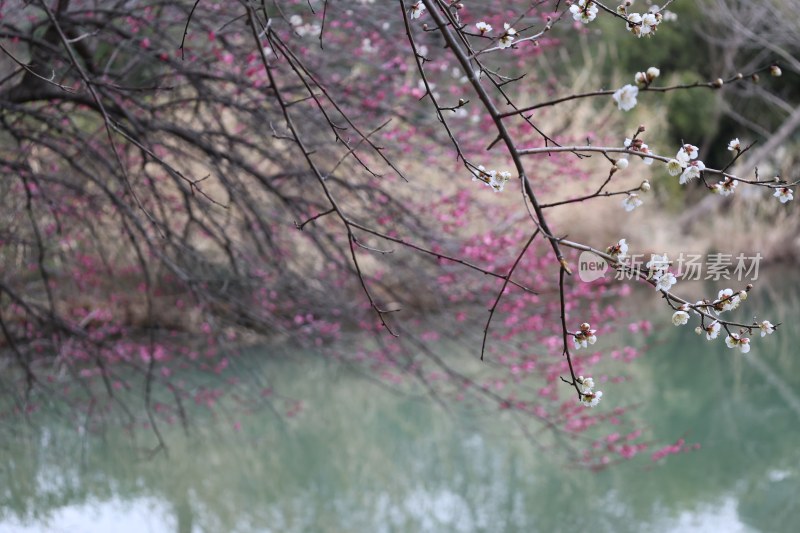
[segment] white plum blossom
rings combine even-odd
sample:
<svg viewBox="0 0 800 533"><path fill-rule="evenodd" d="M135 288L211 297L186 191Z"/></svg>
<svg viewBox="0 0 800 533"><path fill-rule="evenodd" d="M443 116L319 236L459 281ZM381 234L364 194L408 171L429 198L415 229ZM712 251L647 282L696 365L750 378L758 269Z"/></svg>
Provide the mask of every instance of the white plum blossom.
<svg viewBox="0 0 800 533"><path fill-rule="evenodd" d="M585 406L590 407L594 407L598 404L600 400L603 395L602 391L597 391L595 392L591 392L587 394L581 394L581 403Z"/></svg>
<svg viewBox="0 0 800 533"><path fill-rule="evenodd" d="M472 181L488 181L489 174L483 165L479 165L477 168L477 174L473 173Z"/></svg>
<svg viewBox="0 0 800 533"><path fill-rule="evenodd" d="M593 407L597 405L604 394L600 391L594 391L595 384L593 379L590 377L579 376L575 381L580 394L580 402L587 407Z"/></svg>
<svg viewBox="0 0 800 533"><path fill-rule="evenodd" d="M626 85L614 92L612 97L617 104L620 110L628 111L636 107L639 88L634 85L626 84Z"/></svg>
<svg viewBox="0 0 800 533"><path fill-rule="evenodd" d="M734 310L740 305L741 301L738 293L734 294L732 289L728 288L719 291L717 300L714 304L713 308L717 313Z"/></svg>
<svg viewBox="0 0 800 533"><path fill-rule="evenodd" d="M728 196L734 193L736 188L738 184L738 181L730 178L725 178L724 180L710 186L710 188L713 192L722 196Z"/></svg>
<svg viewBox="0 0 800 533"><path fill-rule="evenodd" d="M727 149L730 151L734 151L738 153L741 149L741 144L739 139L737 138L733 138L728 144L728 145Z"/></svg>
<svg viewBox="0 0 800 533"><path fill-rule="evenodd" d="M705 166L703 162L698 160L690 162L681 175L679 179L679 184L685 184L689 181L700 177L701 171L705 170Z"/></svg>
<svg viewBox="0 0 800 533"><path fill-rule="evenodd" d="M576 381L581 392L585 394L591 393L595 386L593 378L589 377L584 378L583 376L579 376Z"/></svg>
<svg viewBox="0 0 800 533"><path fill-rule="evenodd" d="M412 19L416 19L420 17L426 10L426 6L421 0L411 6L410 10L410 14Z"/></svg>
<svg viewBox="0 0 800 533"><path fill-rule="evenodd" d="M778 198L781 203L786 203L793 200L793 192L790 188L786 187L782 187L775 189L774 197Z"/></svg>
<svg viewBox="0 0 800 533"><path fill-rule="evenodd" d="M707 327L705 329L706 336L707 340L713 340L717 338L721 330L721 326L718 321L714 321Z"/></svg>
<svg viewBox="0 0 800 533"><path fill-rule="evenodd" d="M684 303L678 310L673 313L672 319L672 323L676 326L685 325L689 322L690 314L686 311L687 307Z"/></svg>
<svg viewBox="0 0 800 533"><path fill-rule="evenodd" d="M668 291L677 283L677 279L672 273L668 271L669 267L669 260L667 254L663 255L653 254L648 262L645 266L650 270L650 277L656 281L655 290L660 291Z"/></svg>
<svg viewBox="0 0 800 533"><path fill-rule="evenodd" d="M634 77L635 82L638 87L642 88L646 87L648 83L647 76L645 72L637 72Z"/></svg>
<svg viewBox="0 0 800 533"><path fill-rule="evenodd" d="M472 181L481 181L496 192L502 192L505 185L513 175L509 172L505 171L498 172L495 170L487 170L482 164L475 169L478 171L473 171Z"/></svg>
<svg viewBox="0 0 800 533"><path fill-rule="evenodd" d="M689 144L684 144L679 150L677 154L675 159L679 161L684 168L693 160L697 159L699 154L699 150L696 146Z"/></svg>
<svg viewBox="0 0 800 533"><path fill-rule="evenodd" d="M622 205L627 213L632 211L643 204L643 202L636 193L628 193L627 197L622 201Z"/></svg>
<svg viewBox="0 0 800 533"><path fill-rule="evenodd" d="M655 13L647 13L642 16L642 23L640 31L640 35L647 35L655 32L656 28L659 23L659 19Z"/></svg>
<svg viewBox="0 0 800 533"><path fill-rule="evenodd" d="M759 324L760 333L761 337L765 337L767 335L771 334L775 331L775 327L770 321L766 320Z"/></svg>
<svg viewBox="0 0 800 533"><path fill-rule="evenodd" d="M579 0L570 7L570 11L572 14L574 20L587 24L595 19L598 13L598 8L592 0Z"/></svg>
<svg viewBox="0 0 800 533"><path fill-rule="evenodd" d="M495 192L502 192L505 185L511 177L511 173L506 171L502 171L498 173L493 173L490 180L489 185Z"/></svg>
<svg viewBox="0 0 800 533"><path fill-rule="evenodd" d="M656 67L649 67L646 72L647 78L651 83L656 77L657 79L660 75L660 71L661 70Z"/></svg>
<svg viewBox="0 0 800 533"><path fill-rule="evenodd" d="M484 166L482 165L477 167L477 173L473 172L472 181L480 181L487 185L487 186L491 186L492 182L495 181L497 172L496 170L486 170Z"/></svg>
<svg viewBox="0 0 800 533"><path fill-rule="evenodd" d="M575 350L578 350L582 348L588 348L588 344L594 344L597 339L595 334L596 330L592 329L589 323L582 323L580 326L580 330L573 335L573 342Z"/></svg>
<svg viewBox="0 0 800 533"><path fill-rule="evenodd" d="M637 13L632 13L627 16L628 23L627 25L627 29L632 32L636 35L640 37L640 31L642 20L641 14Z"/></svg>
<svg viewBox="0 0 800 533"><path fill-rule="evenodd" d="M735 333L731 333L725 340L727 346L732 349L738 347L742 353L748 353L750 350L750 339L745 337L741 337L740 335Z"/></svg>
<svg viewBox="0 0 800 533"><path fill-rule="evenodd" d="M667 162L667 167L668 173L672 176L676 176L682 173L684 167L681 162L676 159L672 159Z"/></svg>
<svg viewBox="0 0 800 533"><path fill-rule="evenodd" d="M660 291L669 291L677 282L677 278L670 272L665 272L656 278L655 290Z"/></svg>
<svg viewBox="0 0 800 533"><path fill-rule="evenodd" d="M622 261L627 257L627 253L629 248L626 239L622 238L617 243L607 248L607 253L612 256L618 261Z"/></svg>
<svg viewBox="0 0 800 533"><path fill-rule="evenodd" d="M482 21L475 24L476 28L480 33L482 35L484 35L492 31L492 26L485 22Z"/></svg>
<svg viewBox="0 0 800 533"><path fill-rule="evenodd" d="M596 341L596 336L592 335L587 337L582 335L579 333L573 337L573 344L575 350L579 350L582 348L588 348L588 344L594 344Z"/></svg>
<svg viewBox="0 0 800 533"><path fill-rule="evenodd" d="M504 32L499 41L498 46L503 49L511 46L514 40L517 33L515 29L511 27L509 23L504 23Z"/></svg>
<svg viewBox="0 0 800 533"><path fill-rule="evenodd" d="M626 28L639 38L645 35L652 35L656 30L658 25L662 19L662 15L658 12L648 12L643 15L636 13L632 13L627 16L628 23Z"/></svg>

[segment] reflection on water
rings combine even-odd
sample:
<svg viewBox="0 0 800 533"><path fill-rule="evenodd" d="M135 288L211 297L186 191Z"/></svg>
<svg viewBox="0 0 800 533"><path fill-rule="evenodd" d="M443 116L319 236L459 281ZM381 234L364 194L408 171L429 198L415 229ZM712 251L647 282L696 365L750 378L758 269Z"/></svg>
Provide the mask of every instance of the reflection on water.
<svg viewBox="0 0 800 533"><path fill-rule="evenodd" d="M234 418L199 414L188 438L176 427L168 436L171 454L143 460L140 446L121 432L109 432L103 437L81 438L63 417L41 418L31 427L13 427L14 436L3 439L0 531L157 531L290 531L354 532L435 531L680 531L701 532L795 531L800 519L800 369L795 350L800 334L789 325L800 309L796 294L785 294L753 296L753 309L772 309L785 325L782 332L757 343L747 357L718 343L699 342L690 328L670 328L653 336L654 349L634 364L634 381L614 385L613 395L642 404L638 414L654 443L670 443L682 436L703 446L699 450L666 458L661 464L643 457L596 474L567 467L532 447L506 418L447 413L428 401L392 394L342 368L311 357L265 362L263 371L290 385L307 406L300 418L279 421L267 411L242 419L241 430L234 429Z"/></svg>

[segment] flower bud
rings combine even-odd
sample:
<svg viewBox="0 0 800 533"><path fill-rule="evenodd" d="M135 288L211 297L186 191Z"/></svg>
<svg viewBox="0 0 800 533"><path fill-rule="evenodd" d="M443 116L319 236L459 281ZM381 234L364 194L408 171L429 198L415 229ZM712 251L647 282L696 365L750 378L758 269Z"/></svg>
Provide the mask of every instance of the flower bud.
<svg viewBox="0 0 800 533"><path fill-rule="evenodd" d="M648 192L651 190L651 186L649 181L648 180L644 180L641 184L639 189L643 192Z"/></svg>
<svg viewBox="0 0 800 533"><path fill-rule="evenodd" d="M779 77L782 75L782 71L778 65L773 65L769 67L770 73L773 77Z"/></svg>
<svg viewBox="0 0 800 533"><path fill-rule="evenodd" d="M747 299L748 295L748 293L744 290L743 290L739 292L739 297L741 301L743 301Z"/></svg>
<svg viewBox="0 0 800 533"><path fill-rule="evenodd" d="M629 163L628 159L622 158L616 161L614 167L620 170L624 170L628 167Z"/></svg>
<svg viewBox="0 0 800 533"><path fill-rule="evenodd" d="M714 88L720 88L723 86L724 82L721 78L718 78L711 83Z"/></svg>
<svg viewBox="0 0 800 533"><path fill-rule="evenodd" d="M652 81L656 78L660 76L660 69L659 69L655 67L651 67L647 69L646 74L648 81Z"/></svg>
<svg viewBox="0 0 800 533"><path fill-rule="evenodd" d="M697 335L701 335L703 332L703 328L702 328L699 326L695 328L695 332Z"/></svg>

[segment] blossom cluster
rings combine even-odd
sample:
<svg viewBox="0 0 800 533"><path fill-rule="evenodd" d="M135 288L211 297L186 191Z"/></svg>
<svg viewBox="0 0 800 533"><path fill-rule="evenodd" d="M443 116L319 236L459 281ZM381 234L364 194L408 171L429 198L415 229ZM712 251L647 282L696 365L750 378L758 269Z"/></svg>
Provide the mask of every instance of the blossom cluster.
<svg viewBox="0 0 800 533"><path fill-rule="evenodd" d="M582 323L579 330L573 334L573 344L576 351L582 348L588 348L588 344L594 344L597 339L595 334L597 330L591 329L590 323Z"/></svg>
<svg viewBox="0 0 800 533"><path fill-rule="evenodd" d="M719 335L723 327L719 320L712 320L708 325L704 324L708 314L718 316L723 312L735 310L747 297L747 290L736 292L729 288L718 291L717 299L713 301L707 300L698 301L692 306L685 304L680 305L673 314L672 321L675 326L687 325L690 317L689 310L693 308L696 315L701 316L701 325L694 329L698 335L705 333L707 340L715 340ZM751 350L750 339L745 335L746 327L737 333L728 331L728 325L724 326L728 334L725 339L726 345L732 349L737 348L743 353L747 353ZM771 334L775 331L775 326L768 319L756 324L751 328L758 328L762 337Z"/></svg>
<svg viewBox="0 0 800 533"><path fill-rule="evenodd" d="M710 186L711 191L722 196L728 196L734 193L738 182L734 179L727 177L721 181L717 183Z"/></svg>
<svg viewBox="0 0 800 533"><path fill-rule="evenodd" d="M627 29L639 38L646 36L650 37L655 33L660 23L664 20L664 16L661 12L659 6L653 5L645 14L637 13L627 13L627 5L621 5L617 7L617 13L627 19Z"/></svg>
<svg viewBox="0 0 800 533"><path fill-rule="evenodd" d="M646 71L642 72L637 72L634 77L635 82L639 88L644 88L650 85L654 80L660 76L660 70L656 67L649 67Z"/></svg>
<svg viewBox="0 0 800 533"><path fill-rule="evenodd" d="M508 182L512 175L511 173L506 171L486 170L484 166L477 166L477 171L473 171L473 181L481 181L496 192L502 192L506 183Z"/></svg>
<svg viewBox="0 0 800 533"><path fill-rule="evenodd" d="M569 7L574 20L587 24L595 19L598 13L598 8L595 2L591 0L579 0Z"/></svg>
<svg viewBox="0 0 800 533"><path fill-rule="evenodd" d="M508 23L504 23L504 30L498 40L498 48L504 49L511 46L516 38L518 32ZM481 21L475 24L475 28L479 32L480 36L488 36L488 34L492 32L493 28L492 26L484 21Z"/></svg>
<svg viewBox="0 0 800 533"><path fill-rule="evenodd" d="M575 380L580 393L580 401L584 406L591 407L595 407L599 402L603 395L602 391L594 391L595 385L593 378L580 376Z"/></svg>
<svg viewBox="0 0 800 533"><path fill-rule="evenodd" d="M677 278L673 273L669 271L670 263L666 254L662 255L654 254L646 265L649 270L649 277L655 281L655 291L669 291L677 282Z"/></svg>
<svg viewBox="0 0 800 533"><path fill-rule="evenodd" d="M719 291L716 300L698 300L694 305L683 303L673 308L672 322L676 327L688 324L691 312L700 317L701 325L695 329L698 334L705 334L708 340L716 339L724 327L728 334L724 340L729 348L737 348L743 353L747 353L751 350L750 340L744 333L758 328L762 337L772 334L777 327L767 320L744 327L737 333L728 330L729 322L721 322L713 317L738 308L748 297L748 290L735 291L727 287ZM667 255L653 254L646 265L649 279L653 280L657 291L669 292L677 282L677 278L670 270L671 264ZM583 323L579 331L573 334L574 349L585 348L596 341L595 330L592 330L589 324ZM625 239L620 239L618 242L606 248L606 253L619 263L628 257L629 246ZM687 156L693 151L687 148L685 151ZM706 322L710 317L712 321L706 326Z"/></svg>
<svg viewBox="0 0 800 533"><path fill-rule="evenodd" d="M698 147L691 144L684 144L679 150L674 158L670 159L666 164L668 173L673 176L680 175L679 183L684 184L701 177L702 173L706 168L705 164L698 159L699 151ZM708 186L711 192L724 196L732 195L735 191L739 181L734 177L723 174L723 179L714 184ZM788 187L776 186L772 195L782 203L786 203L793 200L793 190ZM728 143L727 149L735 154L734 161L744 150L738 137ZM780 182L780 178L776 177L775 181ZM637 76L643 74L638 72Z"/></svg>
<svg viewBox="0 0 800 533"><path fill-rule="evenodd" d="M702 171L706 168L703 162L698 159L699 151L698 147L690 144L684 144L679 150L675 157L667 162L667 170L670 175L675 176L680 175L679 184L685 184L692 180L700 177Z"/></svg>

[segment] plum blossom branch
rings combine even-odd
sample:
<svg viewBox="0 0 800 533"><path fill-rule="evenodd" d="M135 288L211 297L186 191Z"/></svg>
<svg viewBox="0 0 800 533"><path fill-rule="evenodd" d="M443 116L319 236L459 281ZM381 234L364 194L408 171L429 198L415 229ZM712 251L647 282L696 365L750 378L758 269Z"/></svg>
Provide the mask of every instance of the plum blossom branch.
<svg viewBox="0 0 800 533"><path fill-rule="evenodd" d="M697 82L686 84L679 84L661 87L648 85L639 89L639 92L655 92L664 93L679 90L683 90L699 88L703 88L715 90L722 88L725 84L729 84L741 81L747 79L751 79L758 74L770 70L772 66L766 66L746 74L738 73L725 80L720 79L709 82ZM553 106L566 102L581 99L602 96L613 96L617 90L601 90L569 95L524 107L517 110L507 112L501 114L501 118L506 118L536 110L541 108Z"/></svg>
<svg viewBox="0 0 800 533"><path fill-rule="evenodd" d="M480 359L483 360L485 352L487 339L491 322L493 318L502 297L510 281L512 275L515 270L528 249L540 231L538 228L531 236L523 247L506 275L503 283L492 306L489 310L489 315L483 331L483 335Z"/></svg>

